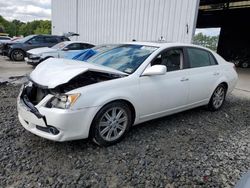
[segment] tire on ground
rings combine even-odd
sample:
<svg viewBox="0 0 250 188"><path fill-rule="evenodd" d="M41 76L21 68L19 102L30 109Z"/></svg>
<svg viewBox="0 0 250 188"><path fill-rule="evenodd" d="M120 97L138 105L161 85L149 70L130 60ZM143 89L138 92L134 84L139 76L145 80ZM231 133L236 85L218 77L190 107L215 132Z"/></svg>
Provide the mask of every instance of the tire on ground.
<svg viewBox="0 0 250 188"><path fill-rule="evenodd" d="M90 132L90 136L95 143L101 146L109 146L117 143L121 141L125 136L129 130L132 124L132 114L128 104L127 104L124 102L119 101L115 101L110 103L109 103L104 106L99 110L94 119L92 123ZM125 112L127 116L127 124L125 130L122 135L118 138L112 141L108 141L102 138L101 134L100 133L99 124L104 114L114 107L122 108Z"/></svg>

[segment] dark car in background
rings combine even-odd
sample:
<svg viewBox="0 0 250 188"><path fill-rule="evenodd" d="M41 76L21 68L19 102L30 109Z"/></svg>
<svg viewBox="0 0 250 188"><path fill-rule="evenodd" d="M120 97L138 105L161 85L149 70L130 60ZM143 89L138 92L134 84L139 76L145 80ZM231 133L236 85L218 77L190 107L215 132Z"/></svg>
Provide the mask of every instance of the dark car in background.
<svg viewBox="0 0 250 188"><path fill-rule="evenodd" d="M11 60L18 61L22 61L26 55L26 52L31 49L35 48L44 47L51 47L60 42L67 41L70 39L64 36L50 35L29 35L27 37L13 41L8 42L0 44L0 49L3 55L4 55L8 56Z"/></svg>

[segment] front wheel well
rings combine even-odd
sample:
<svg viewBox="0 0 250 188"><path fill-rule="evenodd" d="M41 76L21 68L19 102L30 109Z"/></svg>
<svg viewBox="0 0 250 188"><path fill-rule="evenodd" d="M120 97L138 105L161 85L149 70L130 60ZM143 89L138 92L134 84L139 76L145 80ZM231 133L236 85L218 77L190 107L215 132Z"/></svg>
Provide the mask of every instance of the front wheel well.
<svg viewBox="0 0 250 188"><path fill-rule="evenodd" d="M119 102L121 103L125 103L127 106L128 104L128 106L131 111L131 117L132 117L131 121L131 125L133 125L135 120L136 114L135 108L134 107L132 103L127 100L121 99L117 99L119 100L114 100L107 103L103 105L95 115L95 116L92 121L89 131L89 137L92 137L93 135L93 123L95 119L95 118L100 110L107 105L111 103Z"/></svg>
<svg viewBox="0 0 250 188"><path fill-rule="evenodd" d="M121 102L126 103L129 107L129 108L131 111L132 121L132 125L134 123L136 115L136 112L134 107L132 103L127 100L123 99L117 99L119 100L115 100L111 101L104 105L103 106L107 105L107 104L115 102Z"/></svg>
<svg viewBox="0 0 250 188"><path fill-rule="evenodd" d="M132 125L134 123L136 115L136 112L134 107L132 103L127 100L121 99L117 99L119 100L114 100L107 103L102 106L102 108L107 105L111 103L118 102L126 103L131 111L132 121Z"/></svg>

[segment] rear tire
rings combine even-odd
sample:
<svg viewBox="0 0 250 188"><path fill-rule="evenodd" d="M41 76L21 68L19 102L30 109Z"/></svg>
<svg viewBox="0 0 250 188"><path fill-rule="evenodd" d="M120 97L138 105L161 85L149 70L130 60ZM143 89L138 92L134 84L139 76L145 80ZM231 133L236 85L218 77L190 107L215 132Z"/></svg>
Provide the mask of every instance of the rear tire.
<svg viewBox="0 0 250 188"><path fill-rule="evenodd" d="M226 91L227 91L225 86L224 84L220 84L220 86L219 84L213 93L211 97L209 102L208 107L211 111L215 111L220 109L223 105L225 100L226 95Z"/></svg>
<svg viewBox="0 0 250 188"><path fill-rule="evenodd" d="M243 62L241 65L242 68L248 68L249 64L248 62Z"/></svg>
<svg viewBox="0 0 250 188"><path fill-rule="evenodd" d="M92 123L91 128L91 133L90 133L93 141L97 144L101 146L109 146L117 143L121 141L125 136L129 130L132 124L132 116L131 111L129 107L126 103L116 101L118 102L113 102L106 105L102 108L100 110L96 115Z"/></svg>

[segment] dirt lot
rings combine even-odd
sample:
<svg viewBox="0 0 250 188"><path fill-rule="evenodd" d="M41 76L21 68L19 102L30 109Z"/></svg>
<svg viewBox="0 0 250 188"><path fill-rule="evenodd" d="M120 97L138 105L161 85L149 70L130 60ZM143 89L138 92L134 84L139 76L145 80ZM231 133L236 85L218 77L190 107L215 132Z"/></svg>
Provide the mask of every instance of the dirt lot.
<svg viewBox="0 0 250 188"><path fill-rule="evenodd" d="M0 187L169 187L233 187L242 175L250 169L250 95L247 91L248 81L241 78L249 75L240 76L240 83L234 93L229 95L223 109L217 112L210 112L203 107L145 123L134 127L130 132L125 140L114 146L107 148L98 147L87 140L83 140L61 143L52 142L36 136L26 131L18 122L16 108L16 99L20 85L6 84L0 84L0 164ZM23 62L15 63L0 57L0 78L5 79L11 76L20 76L30 72L32 68Z"/></svg>
<svg viewBox="0 0 250 188"><path fill-rule="evenodd" d="M0 128L0 187L100 187L223 187L232 187L242 174L250 169L250 99L242 98L231 95L227 97L227 101L222 109L217 112L210 112L203 108L199 108L139 125L133 128L125 140L114 146L107 148L98 147L87 140L59 143L46 140L36 136L24 130L17 119L16 102L19 86L7 85L0 85Z"/></svg>
<svg viewBox="0 0 250 188"><path fill-rule="evenodd" d="M3 82L11 80L15 80L15 77L18 77L23 76L30 73L33 69L33 67L29 65L27 65L24 61L18 62L10 61L8 57L2 56L0 54L0 83ZM9 79L10 77L14 77L13 79Z"/></svg>

